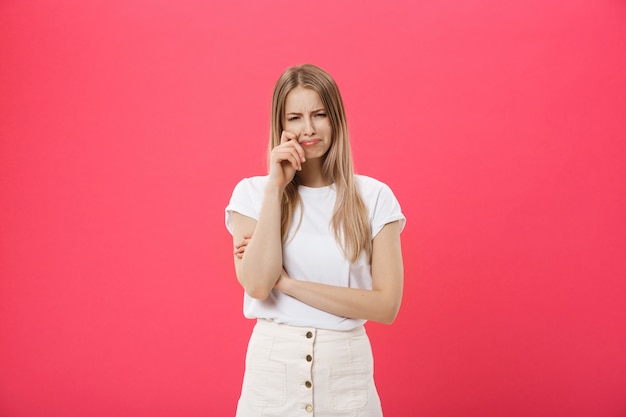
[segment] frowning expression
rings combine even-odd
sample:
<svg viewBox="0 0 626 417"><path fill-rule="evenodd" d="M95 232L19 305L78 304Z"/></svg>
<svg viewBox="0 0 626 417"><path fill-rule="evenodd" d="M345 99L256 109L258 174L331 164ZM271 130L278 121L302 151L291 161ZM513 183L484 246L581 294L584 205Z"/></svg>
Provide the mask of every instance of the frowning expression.
<svg viewBox="0 0 626 417"><path fill-rule="evenodd" d="M298 141L305 151L305 158L310 159L319 158L325 155L330 147L332 139L332 129L326 109L318 93L314 90L298 86L290 91L286 97L284 121L284 130L294 133L298 137Z"/></svg>

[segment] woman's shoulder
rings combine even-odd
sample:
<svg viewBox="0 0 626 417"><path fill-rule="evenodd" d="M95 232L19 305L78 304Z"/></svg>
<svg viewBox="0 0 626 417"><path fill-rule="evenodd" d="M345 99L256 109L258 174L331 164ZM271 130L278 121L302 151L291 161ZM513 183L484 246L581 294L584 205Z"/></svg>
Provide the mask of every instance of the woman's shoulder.
<svg viewBox="0 0 626 417"><path fill-rule="evenodd" d="M385 183L375 178L364 175L355 175L356 182L360 192L365 196L369 194L377 194L384 190L385 191L390 190L389 186Z"/></svg>
<svg viewBox="0 0 626 417"><path fill-rule="evenodd" d="M247 177L240 180L236 185L233 190L231 198L231 203L235 201L256 201L262 199L268 180L268 176L255 176L251 177Z"/></svg>
<svg viewBox="0 0 626 417"><path fill-rule="evenodd" d="M365 175L355 175L356 183L362 198L367 206L377 206L383 203L383 204L387 202L394 204L397 202L396 196L390 187L382 181Z"/></svg>
<svg viewBox="0 0 626 417"><path fill-rule="evenodd" d="M267 175L263 176L257 176L247 177L240 180L235 187L235 190L258 191L262 192L267 184L269 176Z"/></svg>
<svg viewBox="0 0 626 417"><path fill-rule="evenodd" d="M403 228L406 220L402 212L399 202L390 187L382 181L367 176L357 175L356 179L363 202L370 211L370 218L372 222L372 236L375 236L382 228L385 224L395 221L400 221L401 229Z"/></svg>

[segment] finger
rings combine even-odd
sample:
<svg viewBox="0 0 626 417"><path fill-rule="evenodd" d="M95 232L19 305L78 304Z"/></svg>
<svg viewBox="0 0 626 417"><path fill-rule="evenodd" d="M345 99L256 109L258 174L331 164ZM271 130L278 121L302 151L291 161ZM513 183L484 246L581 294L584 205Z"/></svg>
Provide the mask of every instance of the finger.
<svg viewBox="0 0 626 417"><path fill-rule="evenodd" d="M249 239L245 239L239 243L235 245L235 249L237 250L241 248L243 248L248 245L249 241Z"/></svg>
<svg viewBox="0 0 626 417"><path fill-rule="evenodd" d="M294 133L289 131L283 131L281 134L281 144L287 143L287 142L291 140L296 140L297 142L298 137L299 136Z"/></svg>
<svg viewBox="0 0 626 417"><path fill-rule="evenodd" d="M274 162L280 163L284 161L290 162L294 169L301 170L301 160L300 156L293 145L285 148L277 149L274 155Z"/></svg>
<svg viewBox="0 0 626 417"><path fill-rule="evenodd" d="M291 153L290 151L289 157L288 159L292 166L295 170L299 171L302 169L301 165L301 161L300 157L294 148Z"/></svg>
<svg viewBox="0 0 626 417"><path fill-rule="evenodd" d="M233 254L239 258L241 258L245 252L245 250L243 249L238 249L234 250Z"/></svg>
<svg viewBox="0 0 626 417"><path fill-rule="evenodd" d="M299 158L301 162L305 162L305 153L303 148L300 144L298 138L299 140L299 135L288 131L284 131L281 139L286 138L286 143L281 140L281 144L288 143L292 145L296 150L298 154L298 158Z"/></svg>
<svg viewBox="0 0 626 417"><path fill-rule="evenodd" d="M236 245L236 247L242 246L243 245L247 245L251 239L252 238L252 234L250 233L248 234L243 235L241 242Z"/></svg>
<svg viewBox="0 0 626 417"><path fill-rule="evenodd" d="M290 134L286 136L290 139L285 143L287 143L292 144L298 153L298 158L301 162L305 162L307 160L306 159L304 155L304 149L300 143L299 139L300 135L291 134L291 132L289 132Z"/></svg>
<svg viewBox="0 0 626 417"><path fill-rule="evenodd" d="M301 163L302 165L302 158L295 147L295 146L289 149L289 160L292 164L292 165L296 170L300 171L302 168ZM297 142L295 139L293 142L295 145Z"/></svg>
<svg viewBox="0 0 626 417"><path fill-rule="evenodd" d="M305 162L306 161L305 157L305 153L304 149L297 140L294 140L293 143L294 143L294 147L298 154L298 156L301 162Z"/></svg>

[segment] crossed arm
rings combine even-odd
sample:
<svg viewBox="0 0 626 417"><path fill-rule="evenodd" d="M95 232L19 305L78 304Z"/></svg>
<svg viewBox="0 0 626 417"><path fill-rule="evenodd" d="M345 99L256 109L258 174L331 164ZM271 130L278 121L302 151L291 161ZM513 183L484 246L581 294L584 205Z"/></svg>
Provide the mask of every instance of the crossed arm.
<svg viewBox="0 0 626 417"><path fill-rule="evenodd" d="M258 222L250 218L233 212L233 237L235 245L235 265L238 279L246 292L254 298L263 299L267 297L270 291L274 288L311 306L338 316L375 321L388 324L395 320L401 303L403 283L403 267L400 238L400 225L398 221L386 224L373 240L371 264L372 272L372 290L367 290L335 286L313 282L301 281L288 276L282 267L282 244L280 234L280 218L275 219L271 215L281 210L270 210L265 214L262 209ZM266 193L265 205L272 206L272 193Z"/></svg>

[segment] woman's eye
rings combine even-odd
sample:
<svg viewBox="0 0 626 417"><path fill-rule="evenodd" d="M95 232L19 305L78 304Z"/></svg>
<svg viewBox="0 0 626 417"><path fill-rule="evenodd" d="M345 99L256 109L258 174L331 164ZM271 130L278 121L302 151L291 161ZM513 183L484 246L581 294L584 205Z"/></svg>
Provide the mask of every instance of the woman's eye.
<svg viewBox="0 0 626 417"><path fill-rule="evenodd" d="M287 121L288 120L289 121L293 121L298 119L298 117L296 116L291 116L293 117L288 117Z"/></svg>
<svg viewBox="0 0 626 417"><path fill-rule="evenodd" d="M319 117L326 117L326 114L324 113L317 113L316 116Z"/></svg>

